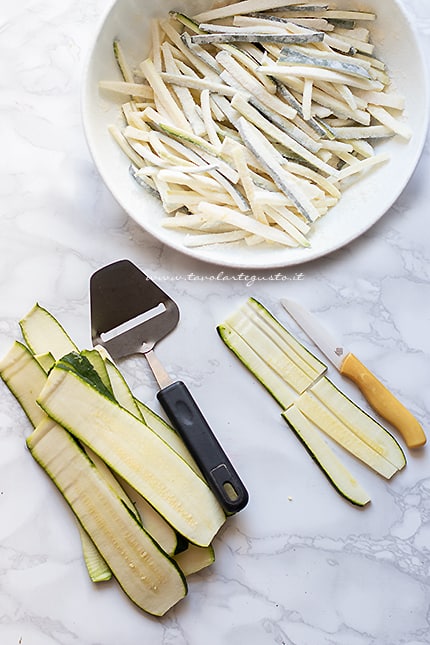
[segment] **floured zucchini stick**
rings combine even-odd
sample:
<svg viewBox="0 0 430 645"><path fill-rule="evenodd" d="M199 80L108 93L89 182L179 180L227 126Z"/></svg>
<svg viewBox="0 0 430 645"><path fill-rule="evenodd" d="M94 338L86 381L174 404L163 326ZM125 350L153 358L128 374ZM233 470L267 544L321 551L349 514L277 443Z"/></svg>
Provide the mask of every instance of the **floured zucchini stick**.
<svg viewBox="0 0 430 645"><path fill-rule="evenodd" d="M394 87L385 63L376 57L371 29L378 16L371 12L324 2L297 3L291 0L243 0L189 16L174 10L165 18L151 23L152 44L145 60L130 62L126 54L126 43L114 42L114 55L123 80L108 79L100 81L100 91L123 94L124 128L112 125L109 131L131 163L131 177L159 198L166 213L160 225L183 233L186 246L240 244L308 247L316 224L341 199L343 190L381 164L389 162L388 154L378 149L380 143L396 135L407 142L413 133L403 117L404 101Z"/></svg>

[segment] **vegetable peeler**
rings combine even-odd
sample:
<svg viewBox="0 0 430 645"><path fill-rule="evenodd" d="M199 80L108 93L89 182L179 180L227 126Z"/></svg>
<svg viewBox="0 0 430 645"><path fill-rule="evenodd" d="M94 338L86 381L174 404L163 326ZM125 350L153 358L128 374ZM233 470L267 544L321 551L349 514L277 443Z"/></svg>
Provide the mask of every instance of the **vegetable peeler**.
<svg viewBox="0 0 430 645"><path fill-rule="evenodd" d="M227 514L236 513L245 507L249 499L248 492L207 422L187 387L182 381L173 381L154 353L154 345L175 328L179 320L179 310L175 302L132 262L123 259L103 267L91 275L90 286L91 331L93 345L102 345L115 360L135 354L144 354L160 388L157 397L172 424L184 441L212 491Z"/></svg>

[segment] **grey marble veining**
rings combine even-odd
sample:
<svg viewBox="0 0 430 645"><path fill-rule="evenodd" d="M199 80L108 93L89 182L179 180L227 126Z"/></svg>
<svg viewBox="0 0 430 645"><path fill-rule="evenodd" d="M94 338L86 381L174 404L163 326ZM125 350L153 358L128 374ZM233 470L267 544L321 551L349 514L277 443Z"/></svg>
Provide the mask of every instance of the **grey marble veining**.
<svg viewBox="0 0 430 645"><path fill-rule="evenodd" d="M182 310L179 328L159 345L158 354L173 376L186 380L250 490L250 506L227 523L215 540L216 564L189 580L189 596L161 620L139 612L113 582L95 587L87 577L73 515L24 447L30 424L4 385L0 382L0 643L6 645L227 645L425 645L430 642L430 460L427 448L407 454L408 466L388 482L346 455L345 462L372 496L372 503L361 511L339 497L288 430L276 405L226 349L215 334L216 325L250 294L263 302L285 322L286 318L278 300L286 293L313 309L399 397L430 433L430 308L429 139L411 181L388 213L361 238L325 258L281 271L240 272L200 263L164 247L128 219L104 186L93 165L84 138L80 110L81 80L88 50L106 2L99 0L17 0L0 6L0 354L20 335L17 322L37 300L57 315L79 345L90 346L88 280L95 268L125 256L140 265L171 294ZM154 381L143 359L129 359L122 367L135 393L158 411ZM427 0L403 0L428 58L430 54L430 6ZM329 376L367 410L368 406L357 390L330 369Z"/></svg>

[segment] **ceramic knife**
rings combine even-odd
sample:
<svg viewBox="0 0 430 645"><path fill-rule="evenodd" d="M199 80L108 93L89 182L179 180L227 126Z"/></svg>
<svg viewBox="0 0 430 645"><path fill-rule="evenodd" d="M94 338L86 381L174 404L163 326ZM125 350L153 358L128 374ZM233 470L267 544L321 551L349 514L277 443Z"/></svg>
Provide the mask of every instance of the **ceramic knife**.
<svg viewBox="0 0 430 645"><path fill-rule="evenodd" d="M423 429L419 422L387 388L383 385L369 369L364 366L354 354L350 352L326 330L312 313L308 311L298 303L289 299L282 299L281 303L291 316L313 341L343 376L347 377L357 385L371 406L378 414L389 422L399 431L409 448L420 447L426 443L426 437Z"/></svg>

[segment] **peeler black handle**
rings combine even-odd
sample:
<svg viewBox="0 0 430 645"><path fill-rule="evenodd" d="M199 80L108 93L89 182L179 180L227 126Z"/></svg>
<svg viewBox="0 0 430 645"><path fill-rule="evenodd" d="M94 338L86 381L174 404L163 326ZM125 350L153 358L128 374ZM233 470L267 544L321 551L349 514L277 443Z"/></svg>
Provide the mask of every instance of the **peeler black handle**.
<svg viewBox="0 0 430 645"><path fill-rule="evenodd" d="M249 497L246 489L205 419L184 382L178 381L169 385L158 392L157 397L173 425L184 441L191 454L195 460L212 491L227 514L233 514L244 508L248 501Z"/></svg>

